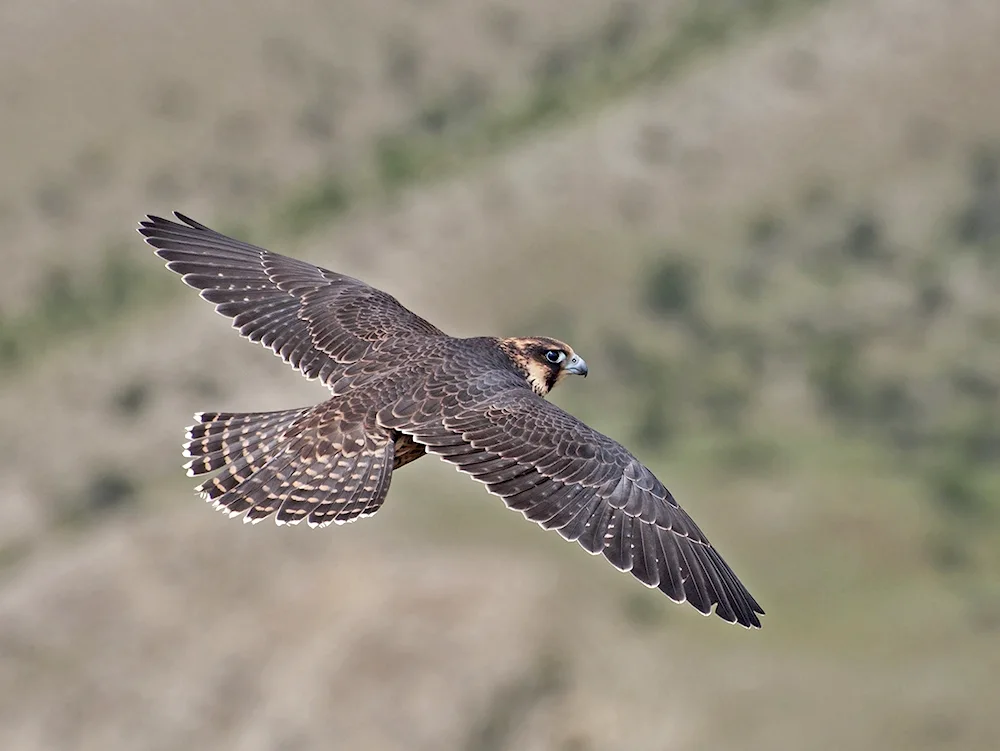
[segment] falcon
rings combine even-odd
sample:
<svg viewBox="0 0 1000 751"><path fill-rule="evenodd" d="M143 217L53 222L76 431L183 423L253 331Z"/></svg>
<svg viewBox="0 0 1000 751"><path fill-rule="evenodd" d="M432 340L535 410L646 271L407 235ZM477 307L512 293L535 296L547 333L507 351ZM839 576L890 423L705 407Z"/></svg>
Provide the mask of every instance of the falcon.
<svg viewBox="0 0 1000 751"><path fill-rule="evenodd" d="M137 229L163 260L249 340L263 344L306 377L328 386L332 397L316 406L268 412L202 412L187 430L184 448L189 476L210 475L195 489L218 509L254 523L273 516L278 525L305 522L313 527L347 523L377 513L386 497L394 471L430 453L477 480L524 517L573 541L676 602L686 601L704 615L713 612L726 621L757 629L764 611L664 485L624 447L543 398L568 375L587 376L588 365L568 344L547 337L452 337L401 305L394 297L359 280L228 237L177 212L177 222L149 215Z"/></svg>

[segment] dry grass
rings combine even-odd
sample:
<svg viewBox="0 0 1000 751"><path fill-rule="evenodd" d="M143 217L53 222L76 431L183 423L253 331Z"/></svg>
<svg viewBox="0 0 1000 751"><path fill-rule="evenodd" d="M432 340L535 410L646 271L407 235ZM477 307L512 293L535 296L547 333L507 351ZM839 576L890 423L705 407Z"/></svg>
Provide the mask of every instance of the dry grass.
<svg viewBox="0 0 1000 751"><path fill-rule="evenodd" d="M572 115L536 123L426 180L405 178L394 191L373 190L371 166L382 136L436 123L443 101L460 113L438 142L422 134L415 149L461 147L537 89L540 59L556 70L615 19L640 14L628 49L653 49L687 5L609 4L434 2L245 5L235 25L229 3L212 3L188 26L178 5L59 7L10 2L0 14L0 98L19 105L0 121L5 164L0 203L10 273L1 281L6 322L36 307L41 281L56 263L83 279L95 249L125 241L144 257L129 228L141 212L179 207L208 222L238 220L259 242L368 279L456 334L544 332L573 341L595 373L555 399L637 449L706 528L769 611L764 631L750 635L672 605L518 517L443 466L421 463L397 476L387 508L372 521L322 534L233 524L201 507L176 467L179 432L194 409L270 409L318 401L323 392L235 335L192 294L170 293L58 340L3 376L4 578L0 584L2 745L6 748L706 748L992 748L996 722L997 534L990 515L965 517L928 500L991 497L990 434L972 434L973 417L993 411L995 276L986 241L962 242L972 228L987 236L991 194L969 177L1000 137L996 3L833 2L685 60L668 81L643 80L614 96L581 86ZM933 429L936 443L900 450L890 386L904 388L928 418L899 428ZM307 233L274 218L312 198ZM838 332L864 336L859 365L843 354ZM328 178L345 173L346 213ZM652 270L661 269L659 302L650 308Z"/></svg>

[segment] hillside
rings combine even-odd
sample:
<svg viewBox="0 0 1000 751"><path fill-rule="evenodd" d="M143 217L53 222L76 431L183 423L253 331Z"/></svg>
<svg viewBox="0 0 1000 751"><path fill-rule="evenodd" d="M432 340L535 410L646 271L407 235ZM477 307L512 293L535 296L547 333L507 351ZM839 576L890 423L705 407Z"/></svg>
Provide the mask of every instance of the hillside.
<svg viewBox="0 0 1000 751"><path fill-rule="evenodd" d="M0 406L4 411L0 517L0 745L6 749L403 749L993 748L998 735L1000 567L1000 164L1000 6L988 0L778 0L709 2L457 0L173 4L11 0L0 11L0 220L6 273L0 279ZM320 531L232 523L200 503L179 466L180 434L194 410L261 410L319 402L324 392L236 334L141 245L134 222L175 209L270 248L366 279L455 335L543 333L568 340L590 363L591 377L562 386L554 400L634 449L696 518L767 610L764 630L748 633L675 605L524 520L444 465L426 459L398 473L384 511L360 524Z"/></svg>

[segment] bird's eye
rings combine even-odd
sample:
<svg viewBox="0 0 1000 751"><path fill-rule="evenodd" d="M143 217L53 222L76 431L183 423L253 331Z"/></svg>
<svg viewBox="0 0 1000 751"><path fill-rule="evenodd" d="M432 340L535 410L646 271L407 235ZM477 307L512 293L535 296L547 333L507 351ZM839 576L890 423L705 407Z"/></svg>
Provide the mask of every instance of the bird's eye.
<svg viewBox="0 0 1000 751"><path fill-rule="evenodd" d="M565 359L566 355L564 351L558 350L548 350L545 354L545 359L549 362L555 364L561 363Z"/></svg>

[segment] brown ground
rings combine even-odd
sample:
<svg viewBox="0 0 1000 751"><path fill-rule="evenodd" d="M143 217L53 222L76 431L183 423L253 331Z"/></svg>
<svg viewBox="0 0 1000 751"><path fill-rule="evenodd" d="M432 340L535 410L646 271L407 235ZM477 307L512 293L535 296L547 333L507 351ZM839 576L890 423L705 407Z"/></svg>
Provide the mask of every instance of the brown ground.
<svg viewBox="0 0 1000 751"><path fill-rule="evenodd" d="M9 0L0 9L0 221L6 273L0 278L0 498L0 749L171 749L995 749L998 736L998 499L1000 308L996 302L1000 199L991 192L987 153L1000 142L1000 5L990 0L771 2L783 11L765 19L733 2L467 1L124 3ZM377 284L452 333L544 333L568 339L589 359L593 377L566 385L554 399L634 448L694 514L768 611L763 631L748 633L673 604L504 509L477 485L428 459L398 474L385 509L371 521L321 532L232 523L199 502L178 466L180 432L194 410L297 407L324 395L259 348L244 343L144 250L132 228L141 214L176 209ZM645 304L649 271L678 258L699 270L696 310L664 322ZM815 356L825 363L832 330L861 338L864 356L846 380L847 404L834 416L815 395ZM897 412L853 393L896 393L910 394L907 430L928 438L917 451L897 447ZM854 230L867 215L877 218L879 261L857 261L870 247ZM107 259L123 259L132 294L119 298ZM643 440L640 425L650 413L673 437ZM938 288L946 301L932 319L913 312ZM739 353L758 341L765 363L757 377ZM720 396L749 395L738 421L732 401L717 415ZM534 106L540 92L561 96L553 115ZM756 297L738 290L754 274L763 289ZM975 242L956 241L956 225L974 227Z"/></svg>

